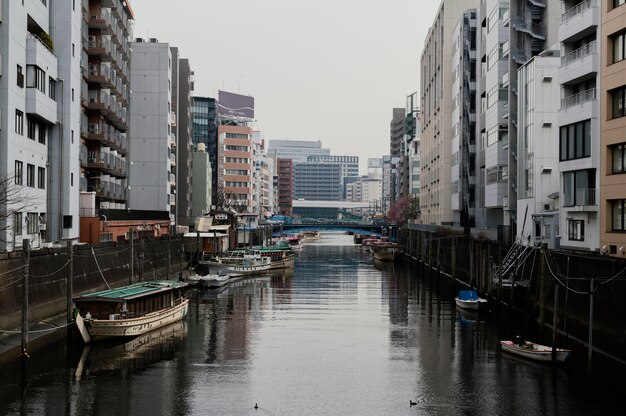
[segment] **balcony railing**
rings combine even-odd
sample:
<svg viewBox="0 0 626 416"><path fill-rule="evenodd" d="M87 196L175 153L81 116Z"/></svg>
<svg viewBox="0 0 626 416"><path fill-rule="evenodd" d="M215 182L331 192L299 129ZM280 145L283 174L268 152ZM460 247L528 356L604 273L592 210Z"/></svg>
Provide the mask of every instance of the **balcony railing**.
<svg viewBox="0 0 626 416"><path fill-rule="evenodd" d="M597 52L597 41L593 41L561 57L561 66L567 66L570 62L578 60L583 58L589 55Z"/></svg>
<svg viewBox="0 0 626 416"><path fill-rule="evenodd" d="M573 7L564 12L561 16L561 23L564 23L587 10L593 6L595 6L595 1L591 0L584 0Z"/></svg>
<svg viewBox="0 0 626 416"><path fill-rule="evenodd" d="M577 105L581 105L587 102L596 100L596 89L594 88L570 96L565 98L561 100L561 108L566 109Z"/></svg>

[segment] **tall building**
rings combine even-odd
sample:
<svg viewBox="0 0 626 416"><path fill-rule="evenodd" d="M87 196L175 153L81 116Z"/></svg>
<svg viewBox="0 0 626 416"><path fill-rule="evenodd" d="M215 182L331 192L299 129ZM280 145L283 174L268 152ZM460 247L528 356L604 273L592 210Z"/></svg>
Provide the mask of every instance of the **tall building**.
<svg viewBox="0 0 626 416"><path fill-rule="evenodd" d="M626 80L624 76L626 70L626 2L622 0L615 0L601 2L601 22L602 26L601 45L602 64L600 66L602 77L600 97L602 103L606 104L602 109L600 120L600 153L601 157L600 194L600 246L603 253L620 257L626 257L626 180L626 139L624 135L626 124ZM589 25L591 9L581 11L579 28ZM596 61L588 60L583 66L588 68L592 65L597 65L597 56Z"/></svg>
<svg viewBox="0 0 626 416"><path fill-rule="evenodd" d="M265 148L265 142L261 137L261 133L257 131L253 132L254 156L254 170L253 174L255 189L254 195L255 201L255 207L254 212L267 217L271 216L274 210L274 201L273 197L274 193L273 187L274 165L274 160L267 156L267 151Z"/></svg>
<svg viewBox="0 0 626 416"><path fill-rule="evenodd" d="M518 107L518 146L517 157L518 163L517 212L521 215L518 227L521 243L533 245L546 242L550 249L558 248L556 239L559 232L559 211L554 202L559 192L558 154L559 134L558 126L560 99L560 86L557 80L561 63L560 50L548 50L532 58L518 70L517 78L519 87Z"/></svg>
<svg viewBox="0 0 626 416"><path fill-rule="evenodd" d="M309 156L316 155L330 155L330 150L327 148L322 148L321 141L284 140L269 140L268 154L273 158L291 159L294 164L307 162Z"/></svg>
<svg viewBox="0 0 626 416"><path fill-rule="evenodd" d="M171 134L176 124L176 115L172 110L172 54L168 44L152 39L146 42L138 38L136 42L131 43L132 53L130 76L133 93L131 102L130 135L129 145L132 158L129 174L129 208L135 210L168 211L173 225L176 220L176 193L172 185L176 185L176 166L175 143Z"/></svg>
<svg viewBox="0 0 626 416"><path fill-rule="evenodd" d="M224 207L230 207L241 213L254 213L254 180L253 176L254 164L252 129L246 126L230 125L218 125L218 132L219 141L218 150L218 185L221 189L217 191L218 195L223 194L224 201L220 204Z"/></svg>
<svg viewBox="0 0 626 416"><path fill-rule="evenodd" d="M210 212L212 203L211 174L211 170L210 156L205 152L205 143L199 143L197 147L197 151L192 154L192 192L193 196L192 203L192 218L195 224L195 219Z"/></svg>
<svg viewBox="0 0 626 416"><path fill-rule="evenodd" d="M405 124L406 120L405 119L406 114L404 108L393 108L392 115L392 119L390 123L390 156L402 156L402 146L406 129Z"/></svg>
<svg viewBox="0 0 626 416"><path fill-rule="evenodd" d="M359 156L346 156L324 155L309 155L306 162L321 163L339 164L341 168L342 197L345 198L345 189L347 182L351 178L357 178L359 175Z"/></svg>
<svg viewBox="0 0 626 416"><path fill-rule="evenodd" d="M217 128L218 124L217 109L217 102L215 98L193 96L192 109L192 130L193 138L192 138L194 149L197 149L199 143L204 143L206 151L209 156L212 168L217 166L218 145ZM214 199L216 198L215 191L217 188L217 168L212 169L212 177L211 179Z"/></svg>
<svg viewBox="0 0 626 416"><path fill-rule="evenodd" d="M383 162L382 158L368 158L367 165L367 176L374 179L382 179Z"/></svg>
<svg viewBox="0 0 626 416"><path fill-rule="evenodd" d="M278 212L284 215L292 215L293 188L294 190L293 176L294 174L293 163L291 159L277 158L275 162L277 174L278 204Z"/></svg>
<svg viewBox="0 0 626 416"><path fill-rule="evenodd" d="M452 100L451 111L451 206L453 217L453 224L458 227L475 227L475 196L476 108L476 9L469 9L463 13L453 32L452 57L451 96Z"/></svg>
<svg viewBox="0 0 626 416"><path fill-rule="evenodd" d="M434 21L428 33L420 59L421 108L423 116L423 124L420 138L421 142L420 208L422 221L429 224L451 225L453 220L450 202L452 193L451 174L451 110L452 98L449 94L452 74L452 51L450 47L453 43L452 32L465 10L475 5L473 0L442 0Z"/></svg>
<svg viewBox="0 0 626 416"><path fill-rule="evenodd" d="M97 209L128 209L127 200L128 149L126 133L128 127L128 113L130 97L130 53L129 40L131 36L131 22L133 15L129 1L113 0L86 0L82 2L85 22L83 26L83 37L82 68L84 81L81 88L81 102L85 111L81 120L81 191L88 191L81 193L81 217L97 216Z"/></svg>
<svg viewBox="0 0 626 416"><path fill-rule="evenodd" d="M49 176L48 166L50 142L59 142L57 92L61 95L64 91L55 87L58 76L58 60L50 33L50 19L53 12L42 2L29 2L23 5L19 2L5 2L1 3L2 15L0 26L0 48L2 55L0 85L0 102L2 125L0 131L0 176L8 191L2 193L2 213L0 231L1 250L11 251L22 246L23 238L29 238L35 247L40 246L45 239L40 224L44 225L48 209L47 193L52 184L48 182ZM68 46L57 44L57 48ZM54 192L60 192L60 185Z"/></svg>
<svg viewBox="0 0 626 416"><path fill-rule="evenodd" d="M339 200L343 199L342 169L340 164L320 163L309 162L305 163L296 163L294 169L294 199L317 200Z"/></svg>
<svg viewBox="0 0 626 416"><path fill-rule="evenodd" d="M173 145L171 149L176 158L175 174L176 178L175 188L176 202L176 224L184 227L193 224L191 213L192 198L191 187L191 170L193 146L192 141L192 104L191 93L193 89L193 73L190 68L189 59L180 58L178 48L171 47L172 61L172 104L173 121L170 137Z"/></svg>

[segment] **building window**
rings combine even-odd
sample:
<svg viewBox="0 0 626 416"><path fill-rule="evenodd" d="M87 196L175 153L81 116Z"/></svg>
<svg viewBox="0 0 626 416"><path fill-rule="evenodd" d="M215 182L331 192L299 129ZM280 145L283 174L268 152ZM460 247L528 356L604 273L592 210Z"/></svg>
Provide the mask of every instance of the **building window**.
<svg viewBox="0 0 626 416"><path fill-rule="evenodd" d="M560 161L573 160L592 156L591 155L591 120L586 120L584 121L560 127Z"/></svg>
<svg viewBox="0 0 626 416"><path fill-rule="evenodd" d="M38 184L38 188L43 189L45 189L45 168L41 167L38 167L38 181L37 179Z"/></svg>
<svg viewBox="0 0 626 416"><path fill-rule="evenodd" d="M17 236L21 236L23 233L23 214L20 212L15 212L14 215L14 234Z"/></svg>
<svg viewBox="0 0 626 416"><path fill-rule="evenodd" d="M72 186L74 186L74 177L73 173L70 173L70 186L74 187Z"/></svg>
<svg viewBox="0 0 626 416"><path fill-rule="evenodd" d="M72 228L73 216L69 215L64 215L63 218L63 227L64 229L68 229Z"/></svg>
<svg viewBox="0 0 626 416"><path fill-rule="evenodd" d="M73 87L71 90L71 99L73 103L75 98L74 95L75 97L75 91Z"/></svg>
<svg viewBox="0 0 626 416"><path fill-rule="evenodd" d="M33 65L27 65L26 72L26 84L27 88L35 88L44 93L45 93L46 89L46 74L42 69L37 66Z"/></svg>
<svg viewBox="0 0 626 416"><path fill-rule="evenodd" d="M17 86L21 87L22 89L24 86L24 77L23 70L22 66L18 65L17 66Z"/></svg>
<svg viewBox="0 0 626 416"><path fill-rule="evenodd" d="M71 47L72 51L72 57L75 57L75 45L76 44L72 43L72 49Z"/></svg>
<svg viewBox="0 0 626 416"><path fill-rule="evenodd" d="M35 140L36 130L36 122L31 117L27 117L27 137L32 140Z"/></svg>
<svg viewBox="0 0 626 416"><path fill-rule="evenodd" d="M23 135L23 127L24 113L16 108L15 119L15 132L18 134Z"/></svg>
<svg viewBox="0 0 626 416"><path fill-rule="evenodd" d="M46 125L42 123L39 123L38 135L38 139L39 143L44 144L46 143L46 139L47 129Z"/></svg>
<svg viewBox="0 0 626 416"><path fill-rule="evenodd" d="M34 187L35 185L35 166L31 164L27 164L27 186L30 187Z"/></svg>
<svg viewBox="0 0 626 416"><path fill-rule="evenodd" d="M15 184L20 185L24 184L23 183L23 162L15 160L15 169L14 176Z"/></svg>
<svg viewBox="0 0 626 416"><path fill-rule="evenodd" d="M613 0L613 8L619 7L620 6L626 3L626 0Z"/></svg>
<svg viewBox="0 0 626 416"><path fill-rule="evenodd" d="M626 158L625 160L626 152L626 143L620 143L622 144L615 145L610 147L611 156L612 164L612 168L611 172L614 174L619 173L626 173Z"/></svg>
<svg viewBox="0 0 626 416"><path fill-rule="evenodd" d="M625 103L626 87L622 87L615 90L610 91L609 95L611 99L612 111L612 118L617 118L622 117L626 114Z"/></svg>
<svg viewBox="0 0 626 416"><path fill-rule="evenodd" d="M74 130L71 130L71 142L73 145L74 141Z"/></svg>
<svg viewBox="0 0 626 416"><path fill-rule="evenodd" d="M48 84L48 92L49 98L53 99L51 100L56 100L56 82L53 78L49 77Z"/></svg>
<svg viewBox="0 0 626 416"><path fill-rule="evenodd" d="M563 172L563 184L564 206L573 206L596 205L596 200L595 169L589 169L585 170L581 170L568 172Z"/></svg>
<svg viewBox="0 0 626 416"><path fill-rule="evenodd" d="M626 199L619 200L615 200L609 201L612 209L612 231L626 231L626 219L624 218L626 210Z"/></svg>
<svg viewBox="0 0 626 416"><path fill-rule="evenodd" d="M568 239L572 241L584 241L584 220L573 220L569 219L568 222Z"/></svg>
<svg viewBox="0 0 626 416"><path fill-rule="evenodd" d="M37 234L39 231L39 217L37 213L27 213L27 234Z"/></svg>

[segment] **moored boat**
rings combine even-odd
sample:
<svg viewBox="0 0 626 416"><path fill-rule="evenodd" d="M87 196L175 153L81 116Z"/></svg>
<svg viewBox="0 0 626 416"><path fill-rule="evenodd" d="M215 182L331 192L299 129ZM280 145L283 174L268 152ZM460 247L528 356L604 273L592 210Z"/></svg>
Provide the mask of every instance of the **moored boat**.
<svg viewBox="0 0 626 416"><path fill-rule="evenodd" d="M372 243L369 247L372 252L374 259L381 261L394 261L397 247L395 243L383 241L377 241Z"/></svg>
<svg viewBox="0 0 626 416"><path fill-rule="evenodd" d="M216 274L212 274L206 275L201 277L200 281L200 285L205 288L211 288L220 287L226 284L230 279L230 275L221 273Z"/></svg>
<svg viewBox="0 0 626 416"><path fill-rule="evenodd" d="M245 255L240 259L235 260L235 256L229 257L216 257L210 260L203 260L196 266L196 270L199 274L206 275L212 273L219 273L228 274L232 277L237 277L264 273L270 270L272 261L270 257L264 257L256 251Z"/></svg>
<svg viewBox="0 0 626 416"><path fill-rule="evenodd" d="M320 238L320 232L318 231L304 231L303 230L302 235L305 241L319 240Z"/></svg>
<svg viewBox="0 0 626 416"><path fill-rule="evenodd" d="M251 250L237 250L227 251L218 256L223 261L233 263L239 263L243 261L244 255L253 252L257 252L262 257L268 257L271 259L270 270L280 270L294 267L295 261L295 252L288 246L272 246L264 247L258 246L260 247L255 247Z"/></svg>
<svg viewBox="0 0 626 416"><path fill-rule="evenodd" d="M480 298L475 290L461 290L455 300L456 305L464 309L477 310L479 309L481 304L488 302L487 299Z"/></svg>
<svg viewBox="0 0 626 416"><path fill-rule="evenodd" d="M183 297L183 290L187 287L187 283L175 281L159 280L138 283L131 285L74 297L75 309L75 322L85 343L97 340L138 336L182 319L187 314L189 301Z"/></svg>
<svg viewBox="0 0 626 416"><path fill-rule="evenodd" d="M500 343L503 351L512 354L525 358L537 361L547 362L552 360L552 347L518 339L517 341L505 340L501 340ZM556 362L564 362L569 356L572 351L568 349L558 348L556 350Z"/></svg>

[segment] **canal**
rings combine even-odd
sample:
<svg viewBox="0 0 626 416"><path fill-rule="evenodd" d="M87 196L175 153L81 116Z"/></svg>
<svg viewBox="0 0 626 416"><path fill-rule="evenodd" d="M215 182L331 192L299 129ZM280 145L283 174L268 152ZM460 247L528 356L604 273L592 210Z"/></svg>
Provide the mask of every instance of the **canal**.
<svg viewBox="0 0 626 416"><path fill-rule="evenodd" d="M49 342L44 349L34 349L24 376L16 360L3 363L0 375L0 415L247 415L594 415L625 414L622 406L617 405L626 385L621 378L609 373L603 380L590 383L580 371L525 362L502 354L497 340L516 331L488 312L460 314L453 302L454 287L405 265L374 264L368 254L352 244L352 236L322 233L322 240L306 244L298 255L294 272L241 280L217 291L192 293L190 311L185 321L129 342L86 347L66 344L65 337ZM409 407L410 399L418 404Z"/></svg>

